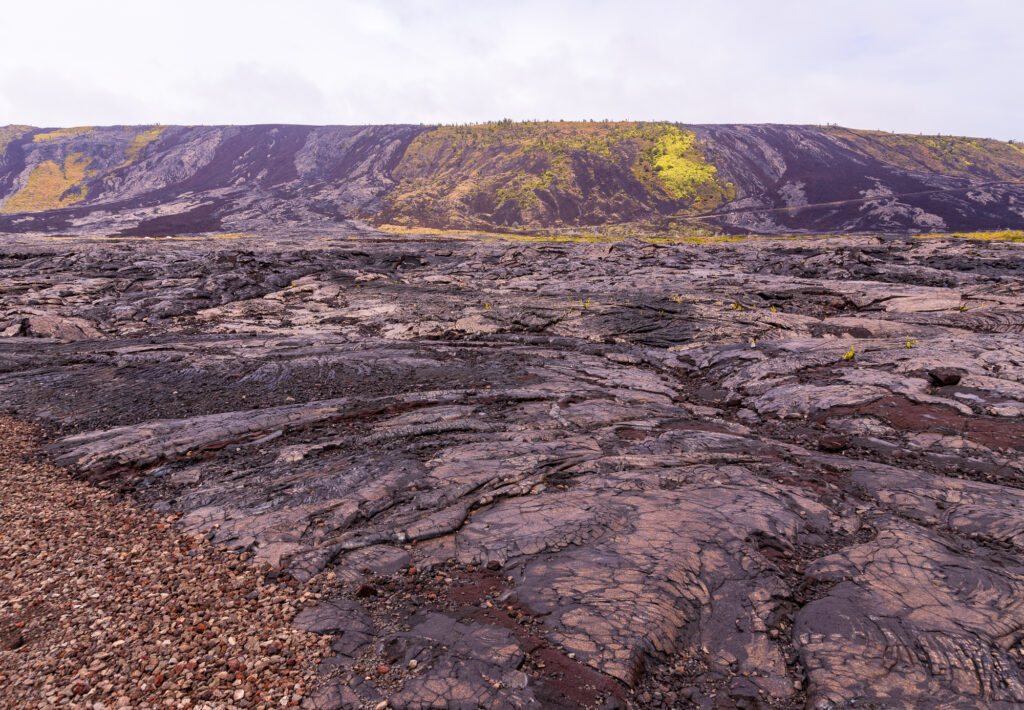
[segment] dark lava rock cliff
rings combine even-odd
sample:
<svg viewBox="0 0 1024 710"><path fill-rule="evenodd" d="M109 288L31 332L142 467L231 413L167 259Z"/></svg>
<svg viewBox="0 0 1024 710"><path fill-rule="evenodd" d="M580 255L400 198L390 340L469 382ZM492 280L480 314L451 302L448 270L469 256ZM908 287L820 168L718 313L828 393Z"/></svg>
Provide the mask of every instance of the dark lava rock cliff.
<svg viewBox="0 0 1024 710"><path fill-rule="evenodd" d="M19 126L0 127L0 232L145 236L221 232L332 234L366 230L369 224L462 229L540 229L640 222L655 225L683 221L736 232L796 233L933 232L1024 227L1024 149L1018 144L983 139L903 135L812 126L580 122L502 122L472 126L153 126L47 129Z"/></svg>
<svg viewBox="0 0 1024 710"><path fill-rule="evenodd" d="M207 127L155 126L41 131L37 129L1 129L0 148L7 141L0 164L0 232L93 232L145 236L203 232L259 231L277 227L330 230L341 224L351 228L351 216L375 212L392 183L390 173L420 128L404 126L334 127L280 126L225 126Z"/></svg>

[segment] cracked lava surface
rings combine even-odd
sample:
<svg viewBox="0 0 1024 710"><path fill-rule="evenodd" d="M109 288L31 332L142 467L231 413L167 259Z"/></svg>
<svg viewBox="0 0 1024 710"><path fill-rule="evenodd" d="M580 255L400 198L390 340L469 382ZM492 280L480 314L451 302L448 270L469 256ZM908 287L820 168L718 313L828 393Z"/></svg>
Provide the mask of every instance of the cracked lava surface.
<svg viewBox="0 0 1024 710"><path fill-rule="evenodd" d="M4 413L43 425L46 452L59 466L176 520L183 533L203 536L314 590L323 601L298 613L296 627L330 637L334 654L320 666L321 684L306 708L573 708L1020 707L1024 700L1024 296L1019 244L888 237L742 241L709 245L549 243L366 237L352 240L274 239L216 242L4 241L0 246L0 396Z"/></svg>

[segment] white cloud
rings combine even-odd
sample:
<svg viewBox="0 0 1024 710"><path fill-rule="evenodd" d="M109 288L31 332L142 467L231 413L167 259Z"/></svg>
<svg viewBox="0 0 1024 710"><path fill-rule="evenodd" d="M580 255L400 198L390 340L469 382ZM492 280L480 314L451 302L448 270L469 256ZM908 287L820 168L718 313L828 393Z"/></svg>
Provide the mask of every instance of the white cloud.
<svg viewBox="0 0 1024 710"><path fill-rule="evenodd" d="M301 122L306 123L459 122L502 118L606 118L667 119L688 122L835 122L856 127L1024 138L1024 45L1017 36L1024 23L1024 4L1016 0L777 0L738 0L728 3L585 0L365 0L351 1L185 0L157 3L98 0L85 4L58 0L40 8L23 2L5 10L5 40L0 49L0 121L54 125L152 122L207 123Z"/></svg>

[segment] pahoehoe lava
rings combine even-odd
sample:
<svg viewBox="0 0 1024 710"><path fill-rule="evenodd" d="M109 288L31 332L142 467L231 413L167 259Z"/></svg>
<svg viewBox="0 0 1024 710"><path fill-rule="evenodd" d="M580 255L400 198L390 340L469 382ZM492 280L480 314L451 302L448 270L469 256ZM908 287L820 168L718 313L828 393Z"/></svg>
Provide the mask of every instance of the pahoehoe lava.
<svg viewBox="0 0 1024 710"><path fill-rule="evenodd" d="M296 625L335 638L320 690L306 706L424 708L739 707L1020 707L1024 702L1024 294L1018 243L866 236L807 240L760 239L706 244L516 242L392 236L367 231L361 237L175 241L50 241L7 235L0 245L0 402L5 413L43 424L54 462L177 519L181 529L251 553L250 562L328 593L327 600L300 613Z"/></svg>

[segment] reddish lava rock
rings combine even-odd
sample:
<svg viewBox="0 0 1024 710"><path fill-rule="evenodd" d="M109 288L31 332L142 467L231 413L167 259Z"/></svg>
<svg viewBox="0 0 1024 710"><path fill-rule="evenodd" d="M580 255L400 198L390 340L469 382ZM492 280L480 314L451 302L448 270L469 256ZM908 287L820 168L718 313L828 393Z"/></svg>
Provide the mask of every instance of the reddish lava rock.
<svg viewBox="0 0 1024 710"><path fill-rule="evenodd" d="M837 452L845 450L849 447L849 442L847 438L842 436L830 434L827 434L820 437L818 441L818 445L821 450L828 452Z"/></svg>

